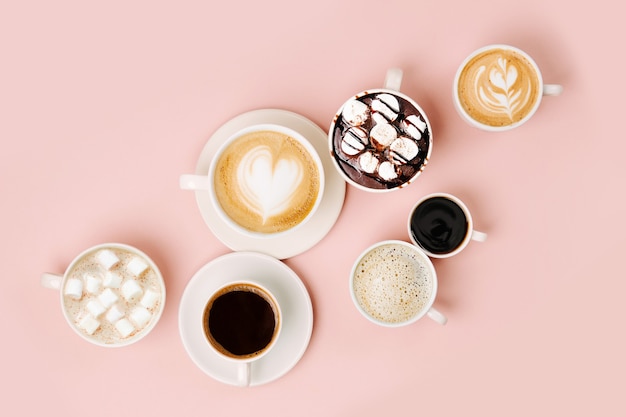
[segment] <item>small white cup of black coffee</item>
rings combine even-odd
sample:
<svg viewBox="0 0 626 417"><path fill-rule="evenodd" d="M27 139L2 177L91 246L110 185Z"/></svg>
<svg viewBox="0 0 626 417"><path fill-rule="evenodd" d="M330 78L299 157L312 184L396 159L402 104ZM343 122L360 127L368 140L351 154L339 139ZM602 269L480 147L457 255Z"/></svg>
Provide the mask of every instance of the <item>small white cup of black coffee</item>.
<svg viewBox="0 0 626 417"><path fill-rule="evenodd" d="M464 250L471 240L482 242L486 240L487 234L474 229L474 223L468 207L456 196L446 193L434 193L425 196L415 203L408 216L407 229L411 242L420 248L429 256L435 258L445 258L453 256Z"/></svg>

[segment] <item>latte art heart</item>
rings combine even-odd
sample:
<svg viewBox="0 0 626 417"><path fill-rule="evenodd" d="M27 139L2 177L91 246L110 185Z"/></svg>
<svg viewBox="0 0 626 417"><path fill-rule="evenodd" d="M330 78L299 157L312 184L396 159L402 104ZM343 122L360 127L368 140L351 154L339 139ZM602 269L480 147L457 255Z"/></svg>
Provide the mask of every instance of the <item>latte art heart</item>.
<svg viewBox="0 0 626 417"><path fill-rule="evenodd" d="M216 200L220 210L228 219L247 231L263 234L271 234L288 230L300 224L309 217L321 196L322 172L318 167L319 161L303 143L287 134L269 130L262 130L244 134L231 142L222 151L215 162L213 182Z"/></svg>
<svg viewBox="0 0 626 417"><path fill-rule="evenodd" d="M237 178L241 191L242 198L250 209L261 216L264 224L268 218L281 213L287 210L302 181L303 175L303 169L300 161L289 157L281 157L275 161L268 146L259 146L246 154L241 161L237 173Z"/></svg>

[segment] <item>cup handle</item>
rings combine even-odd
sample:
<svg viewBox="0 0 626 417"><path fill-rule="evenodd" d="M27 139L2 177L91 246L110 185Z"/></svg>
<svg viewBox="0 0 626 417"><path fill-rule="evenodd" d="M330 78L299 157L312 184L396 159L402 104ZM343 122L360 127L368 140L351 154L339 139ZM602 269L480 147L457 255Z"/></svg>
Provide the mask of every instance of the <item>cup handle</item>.
<svg viewBox="0 0 626 417"><path fill-rule="evenodd" d="M556 96L560 95L563 91L563 87L561 85L555 84L544 84L543 89L543 95L546 96Z"/></svg>
<svg viewBox="0 0 626 417"><path fill-rule="evenodd" d="M475 241L482 242L484 242L487 238L487 234L476 230L473 230L471 235L471 239Z"/></svg>
<svg viewBox="0 0 626 417"><path fill-rule="evenodd" d="M209 179L207 175L198 175L186 174L180 176L180 188L184 190L209 190Z"/></svg>
<svg viewBox="0 0 626 417"><path fill-rule="evenodd" d="M42 273L40 281L42 286L51 289L60 290L60 288L63 277L62 275L50 273Z"/></svg>
<svg viewBox="0 0 626 417"><path fill-rule="evenodd" d="M435 309L435 308L431 307L427 312L428 317L440 324L444 326L447 322L447 319L442 313Z"/></svg>
<svg viewBox="0 0 626 417"><path fill-rule="evenodd" d="M251 364L250 362L238 363L237 385L241 387L248 387L250 384Z"/></svg>
<svg viewBox="0 0 626 417"><path fill-rule="evenodd" d="M403 75L403 71L398 68L390 68L387 72L384 84L384 88L391 90L400 91L401 84Z"/></svg>

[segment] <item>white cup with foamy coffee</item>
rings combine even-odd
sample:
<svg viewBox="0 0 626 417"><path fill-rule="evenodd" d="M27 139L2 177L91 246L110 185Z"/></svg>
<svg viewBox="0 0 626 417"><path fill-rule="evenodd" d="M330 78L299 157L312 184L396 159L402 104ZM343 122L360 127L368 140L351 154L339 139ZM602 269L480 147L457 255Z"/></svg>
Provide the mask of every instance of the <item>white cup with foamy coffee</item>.
<svg viewBox="0 0 626 417"><path fill-rule="evenodd" d="M446 324L447 318L433 306L437 292L438 284L436 271L430 259L421 249L407 242L396 240L387 240L375 244L366 249L355 261L350 276L350 293L355 306L360 313L375 324L388 327L398 327L408 325L426 316L441 324Z"/></svg>
<svg viewBox="0 0 626 417"><path fill-rule="evenodd" d="M539 68L533 59L525 52L515 47L501 44L496 44L483 47L475 51L466 58L457 70L453 87L453 99L456 109L463 119L471 125L487 131L502 131L512 129L523 124L531 118L538 108L544 95L553 96L561 94L563 87L557 84L544 84Z"/></svg>
<svg viewBox="0 0 626 417"><path fill-rule="evenodd" d="M59 290L62 312L70 327L82 338L94 344L105 347L121 347L137 342L148 334L160 319L165 303L165 287L163 277L156 264L144 253L138 249L128 245L116 243L106 243L89 248L80 254L72 261L63 275L52 273L44 273L41 277L41 283L44 287Z"/></svg>
<svg viewBox="0 0 626 417"><path fill-rule="evenodd" d="M222 220L233 229L245 235L256 238L271 237L289 233L307 222L316 212L324 193L325 178L322 162L313 145L300 133L284 126L273 124L260 124L244 128L227 139L217 151L206 174L198 175L181 175L179 186L183 189L209 192L213 206Z"/></svg>
<svg viewBox="0 0 626 417"><path fill-rule="evenodd" d="M281 332L282 322L281 309L274 295L265 287L254 281L247 280L228 283L215 290L209 297L203 311L202 324L205 338L212 350L224 359L233 362L237 369L237 385L245 387L250 385L253 363L269 353L277 341Z"/></svg>
<svg viewBox="0 0 626 417"><path fill-rule="evenodd" d="M453 256L462 251L471 241L484 242L487 238L487 234L474 229L474 222L470 211L463 201L457 197L448 193L432 193L418 200L411 210L408 218L407 227L409 236L412 242L419 247L429 256L435 258L445 258Z"/></svg>

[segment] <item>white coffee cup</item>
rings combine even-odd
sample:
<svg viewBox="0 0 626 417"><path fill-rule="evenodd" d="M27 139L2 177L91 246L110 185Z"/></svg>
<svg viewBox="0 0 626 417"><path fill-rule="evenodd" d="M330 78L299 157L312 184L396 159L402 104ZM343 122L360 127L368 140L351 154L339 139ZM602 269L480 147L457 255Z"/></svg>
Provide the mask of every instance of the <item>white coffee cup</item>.
<svg viewBox="0 0 626 417"><path fill-rule="evenodd" d="M443 325L447 322L447 318L433 306L437 292L438 284L436 271L430 259L421 249L407 242L396 240L387 240L376 243L363 251L354 263L350 276L350 293L354 304L359 312L373 323L387 327L398 327L411 324L426 316Z"/></svg>
<svg viewBox="0 0 626 417"><path fill-rule="evenodd" d="M415 180L427 165L431 154L433 141L430 123L424 111L413 99L400 92L403 72L397 68L388 69L383 88L365 90L350 97L339 109L334 117L329 130L329 148L335 168L347 183L361 190L372 192L387 192L404 188Z"/></svg>
<svg viewBox="0 0 626 417"><path fill-rule="evenodd" d="M135 247L118 243L106 243L91 247L80 254L71 262L63 275L52 273L42 273L41 283L44 287L59 290L62 312L70 327L85 340L99 346L108 347L120 347L134 343L145 337L155 326L159 320L164 308L166 294L163 276L155 263L144 253Z"/></svg>
<svg viewBox="0 0 626 417"><path fill-rule="evenodd" d="M180 187L185 190L208 191L212 204L223 222L241 234L255 238L275 237L292 232L304 224L315 214L323 197L325 182L324 169L319 155L308 139L295 130L277 124L260 124L247 127L233 134L221 145L213 158L206 174L185 174L180 177Z"/></svg>
<svg viewBox="0 0 626 417"><path fill-rule="evenodd" d="M462 118L472 126L488 131L503 131L512 129L521 125L528 121L538 109L543 96L555 96L562 93L563 87L557 84L544 84L540 70L536 63L527 53L513 46L501 44L495 44L482 47L470 54L459 67L454 78L453 91L453 99L455 107Z"/></svg>
<svg viewBox="0 0 626 417"><path fill-rule="evenodd" d="M212 350L224 359L233 362L237 367L237 385L245 387L250 385L252 370L252 364L268 354L274 346L280 335L282 327L282 318L280 306L275 297L267 288L254 281L247 280L227 283L214 291L209 297L206 305L203 310L203 316L202 320L204 336Z"/></svg>
<svg viewBox="0 0 626 417"><path fill-rule="evenodd" d="M418 246L429 256L435 258L446 258L457 254L463 250L471 240L483 242L487 239L487 234L473 229L474 223L470 212L466 205L459 198L447 193L433 193L423 197L413 206L408 217L407 228L411 241Z"/></svg>

